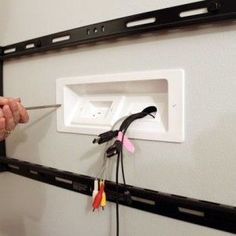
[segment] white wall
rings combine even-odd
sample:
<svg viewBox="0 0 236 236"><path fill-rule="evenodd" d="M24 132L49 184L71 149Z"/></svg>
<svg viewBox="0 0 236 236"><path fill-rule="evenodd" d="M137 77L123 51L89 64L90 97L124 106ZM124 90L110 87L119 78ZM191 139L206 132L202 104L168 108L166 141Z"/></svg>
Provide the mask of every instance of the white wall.
<svg viewBox="0 0 236 236"><path fill-rule="evenodd" d="M236 100L235 96L236 82L235 78L236 74L235 60L236 54L236 24L223 23L214 26L208 25L169 32L165 31L125 40L119 40L86 46L71 50L64 50L59 53L49 53L6 62L4 68L4 85L5 95L21 97L25 105L35 105L55 102L55 80L61 77L133 71L183 68L186 73L186 142L181 144L140 141L135 141L138 150L134 156L125 158L128 184L175 194L232 205L236 205L235 183L236 179L236 147L235 142L236 122ZM111 203L105 212L99 214L91 212L88 197L10 174L4 172L0 177L0 235L15 236L91 235L102 236L115 235L115 209ZM147 1L143 0L117 1L102 0L98 1L89 0L85 1L79 0L62 1L54 0L47 1L27 0L0 0L1 17L0 42L4 45L54 32L127 15L190 2L186 0L159 0ZM21 125L7 141L7 152L8 156L88 175L94 175L101 161L99 153L100 149L91 144L92 137L73 134L64 134L56 132L56 117L54 112L44 111L30 112L31 120L28 125ZM121 207L121 236L142 235L180 236L185 235L200 236L220 236L229 234L210 229L127 208Z"/></svg>

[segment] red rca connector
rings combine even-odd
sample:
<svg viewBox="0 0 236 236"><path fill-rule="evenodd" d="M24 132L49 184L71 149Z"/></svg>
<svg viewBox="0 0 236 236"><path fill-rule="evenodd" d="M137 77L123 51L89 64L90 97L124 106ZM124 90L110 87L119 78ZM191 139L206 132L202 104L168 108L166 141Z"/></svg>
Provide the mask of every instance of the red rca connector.
<svg viewBox="0 0 236 236"><path fill-rule="evenodd" d="M93 212L94 210L99 208L102 200L104 189L104 184L102 183L101 182L99 191L95 197L95 198L92 205L93 207Z"/></svg>

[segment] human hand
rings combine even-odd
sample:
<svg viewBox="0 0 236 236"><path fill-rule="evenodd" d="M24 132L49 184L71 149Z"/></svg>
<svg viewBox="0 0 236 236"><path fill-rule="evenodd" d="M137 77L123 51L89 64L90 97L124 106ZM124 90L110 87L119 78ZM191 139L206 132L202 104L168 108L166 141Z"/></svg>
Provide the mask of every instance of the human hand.
<svg viewBox="0 0 236 236"><path fill-rule="evenodd" d="M0 97L0 141L1 141L8 137L11 132L12 131L13 131L18 123L27 123L29 119L28 113L22 104L19 98L16 99L12 98Z"/></svg>

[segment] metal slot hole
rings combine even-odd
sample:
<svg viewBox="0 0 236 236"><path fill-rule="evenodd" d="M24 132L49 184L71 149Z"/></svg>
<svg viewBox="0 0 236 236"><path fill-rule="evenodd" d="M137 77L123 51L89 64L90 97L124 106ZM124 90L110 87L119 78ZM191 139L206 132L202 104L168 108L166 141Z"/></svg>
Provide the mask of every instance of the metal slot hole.
<svg viewBox="0 0 236 236"><path fill-rule="evenodd" d="M85 192L89 189L87 185L76 182L73 182L73 189L79 191Z"/></svg>
<svg viewBox="0 0 236 236"><path fill-rule="evenodd" d="M91 32L90 29L87 29L87 35L90 35Z"/></svg>
<svg viewBox="0 0 236 236"><path fill-rule="evenodd" d="M10 164L8 164L9 169L10 168L19 170L20 168L20 167Z"/></svg>
<svg viewBox="0 0 236 236"><path fill-rule="evenodd" d="M179 212L183 213L197 216L202 217L206 216L205 215L205 213L200 211L188 209L186 208L178 207Z"/></svg>
<svg viewBox="0 0 236 236"><path fill-rule="evenodd" d="M70 35L66 35L62 36L52 39L52 43L55 43L65 41L70 39Z"/></svg>
<svg viewBox="0 0 236 236"><path fill-rule="evenodd" d="M102 26L101 29L102 32L105 32L105 26Z"/></svg>
<svg viewBox="0 0 236 236"><path fill-rule="evenodd" d="M181 18L193 16L197 15L204 14L208 13L208 9L206 8L201 8L197 9L188 11L181 12L179 15Z"/></svg>
<svg viewBox="0 0 236 236"><path fill-rule="evenodd" d="M219 204L219 206L230 209L234 209L235 207L222 204Z"/></svg>
<svg viewBox="0 0 236 236"><path fill-rule="evenodd" d="M55 171L59 171L59 170L55 168L49 167L50 170Z"/></svg>
<svg viewBox="0 0 236 236"><path fill-rule="evenodd" d="M16 51L16 48L8 48L10 49L5 49L4 52L4 54L7 54L12 53Z"/></svg>
<svg viewBox="0 0 236 236"><path fill-rule="evenodd" d="M198 201L204 203L205 203L213 205L221 205L218 203L216 203L203 200Z"/></svg>
<svg viewBox="0 0 236 236"><path fill-rule="evenodd" d="M69 184L72 184L72 181L71 180L63 179L65 178L55 177L55 180L61 182Z"/></svg>
<svg viewBox="0 0 236 236"><path fill-rule="evenodd" d="M127 23L126 26L129 28L133 27L138 26L149 24L154 23L156 22L156 18L154 17L150 17L152 18L140 19L142 20L132 21Z"/></svg>
<svg viewBox="0 0 236 236"><path fill-rule="evenodd" d="M33 170L28 171L32 174L37 175L38 175L38 172Z"/></svg>
<svg viewBox="0 0 236 236"><path fill-rule="evenodd" d="M29 43L31 44L27 44L25 47L25 49L30 49L35 47L35 44L33 43Z"/></svg>
<svg viewBox="0 0 236 236"><path fill-rule="evenodd" d="M182 199L186 199L187 197L177 195L173 194L170 196L176 197Z"/></svg>
<svg viewBox="0 0 236 236"><path fill-rule="evenodd" d="M98 31L97 27L96 29L95 27L93 31L95 32L93 33L95 33L99 32Z"/></svg>
<svg viewBox="0 0 236 236"><path fill-rule="evenodd" d="M151 205L155 205L155 201L150 200L138 197L131 196L131 198L132 200L140 202Z"/></svg>
<svg viewBox="0 0 236 236"><path fill-rule="evenodd" d="M74 173L67 171L61 171L66 174L70 174L70 175Z"/></svg>

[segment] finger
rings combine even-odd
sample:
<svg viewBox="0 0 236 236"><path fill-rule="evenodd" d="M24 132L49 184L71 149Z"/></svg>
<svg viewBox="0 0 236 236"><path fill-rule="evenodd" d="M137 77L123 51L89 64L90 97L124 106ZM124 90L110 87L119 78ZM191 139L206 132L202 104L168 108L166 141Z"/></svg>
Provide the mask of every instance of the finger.
<svg viewBox="0 0 236 236"><path fill-rule="evenodd" d="M8 99L4 97L0 97L0 105L2 106L8 104Z"/></svg>
<svg viewBox="0 0 236 236"><path fill-rule="evenodd" d="M29 120L28 112L26 110L18 101L17 104L19 109L20 115L20 121L18 122L23 123L27 123Z"/></svg>
<svg viewBox="0 0 236 236"><path fill-rule="evenodd" d="M0 118L3 117L4 117L3 111L1 107L0 109Z"/></svg>
<svg viewBox="0 0 236 236"><path fill-rule="evenodd" d="M1 117L0 120L0 141L4 140L5 138L5 118Z"/></svg>
<svg viewBox="0 0 236 236"><path fill-rule="evenodd" d="M6 130L10 131L13 130L14 130L14 129L16 125L14 121L13 115L9 106L10 105L6 105L3 107L3 111L6 121L6 128L5 126Z"/></svg>
<svg viewBox="0 0 236 236"><path fill-rule="evenodd" d="M5 132L5 118L1 117L0 120L0 132L4 130Z"/></svg>
<svg viewBox="0 0 236 236"><path fill-rule="evenodd" d="M13 115L13 117L15 124L18 124L20 120L20 114L18 106L16 100L9 100L9 106Z"/></svg>
<svg viewBox="0 0 236 236"><path fill-rule="evenodd" d="M4 98L8 100L8 101L11 100L15 100L17 102L21 102L21 98L17 97L18 98L10 97L2 97Z"/></svg>

